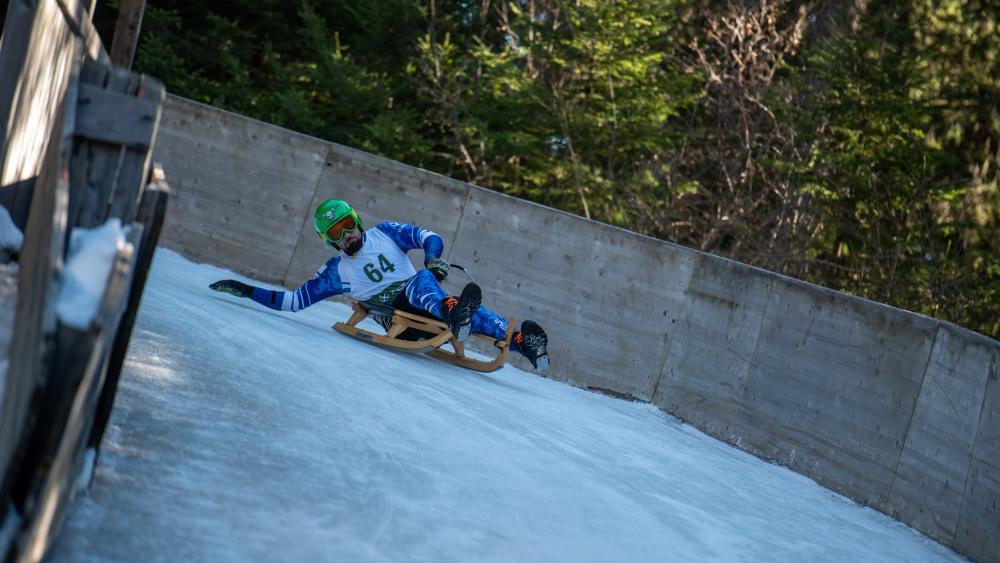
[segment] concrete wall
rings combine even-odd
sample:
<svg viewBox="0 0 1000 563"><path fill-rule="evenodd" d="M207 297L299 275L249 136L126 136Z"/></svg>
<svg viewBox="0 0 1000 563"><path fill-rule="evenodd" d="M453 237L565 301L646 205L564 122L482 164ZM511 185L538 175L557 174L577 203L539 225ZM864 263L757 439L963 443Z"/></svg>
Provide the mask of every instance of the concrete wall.
<svg viewBox="0 0 1000 563"><path fill-rule="evenodd" d="M295 288L331 255L311 229L311 211L320 200L337 196L357 205L367 226L388 219L419 223L443 235L448 260L468 266L485 292L486 305L510 316L540 320L550 334L551 378L649 401L738 447L787 466L840 493L892 515L976 560L1000 561L1000 343L955 326L581 218L174 97L164 110L156 157L164 165L175 195L162 242L191 258L227 267L256 278ZM467 280L455 271L447 284L455 291Z"/></svg>

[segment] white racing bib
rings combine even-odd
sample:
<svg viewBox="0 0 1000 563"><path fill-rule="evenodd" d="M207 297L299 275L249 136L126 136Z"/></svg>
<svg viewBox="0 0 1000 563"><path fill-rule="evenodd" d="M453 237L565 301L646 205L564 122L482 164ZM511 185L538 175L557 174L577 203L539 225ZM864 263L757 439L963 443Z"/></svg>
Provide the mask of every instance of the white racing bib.
<svg viewBox="0 0 1000 563"><path fill-rule="evenodd" d="M338 265L338 272L345 287L353 298L362 301L380 292L393 283L405 280L415 275L416 271L404 252L388 235L377 228L364 233L364 243L361 250L354 256L344 254Z"/></svg>

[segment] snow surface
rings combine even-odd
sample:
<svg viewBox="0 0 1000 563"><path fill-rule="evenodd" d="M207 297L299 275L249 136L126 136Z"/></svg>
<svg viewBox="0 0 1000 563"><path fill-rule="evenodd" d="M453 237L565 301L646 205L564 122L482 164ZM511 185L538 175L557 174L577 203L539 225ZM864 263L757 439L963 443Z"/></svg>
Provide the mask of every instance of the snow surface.
<svg viewBox="0 0 1000 563"><path fill-rule="evenodd" d="M0 205L0 251L6 250L19 252L23 242L23 234L14 222L9 212L5 206Z"/></svg>
<svg viewBox="0 0 1000 563"><path fill-rule="evenodd" d="M281 313L207 290L209 282L235 275L213 267L196 265L162 248L156 255L92 488L79 498L54 549L52 561L794 561L959 561L958 555L888 517L820 487L811 480L722 444L652 406L605 397L508 367L487 376L419 357L378 349L330 330L331 323L349 316L347 305L325 301L297 314Z"/></svg>
<svg viewBox="0 0 1000 563"><path fill-rule="evenodd" d="M119 248L125 244L124 231L119 219L111 218L101 226L90 229L75 227L71 233L69 249L64 267L61 273L59 293L56 305L57 314L64 324L83 330L89 328L97 313Z"/></svg>

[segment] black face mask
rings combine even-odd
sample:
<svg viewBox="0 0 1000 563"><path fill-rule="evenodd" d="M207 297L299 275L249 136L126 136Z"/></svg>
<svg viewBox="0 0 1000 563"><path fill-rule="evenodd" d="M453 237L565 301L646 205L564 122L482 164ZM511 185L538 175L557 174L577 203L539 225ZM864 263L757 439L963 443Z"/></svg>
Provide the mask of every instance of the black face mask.
<svg viewBox="0 0 1000 563"><path fill-rule="evenodd" d="M362 248L363 244L363 236L357 239L342 249L346 254L353 256Z"/></svg>

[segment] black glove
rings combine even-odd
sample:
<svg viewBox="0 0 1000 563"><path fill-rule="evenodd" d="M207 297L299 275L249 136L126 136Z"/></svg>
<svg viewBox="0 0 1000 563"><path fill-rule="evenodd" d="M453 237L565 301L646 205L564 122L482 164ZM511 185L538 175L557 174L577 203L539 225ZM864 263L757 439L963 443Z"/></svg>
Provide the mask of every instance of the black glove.
<svg viewBox="0 0 1000 563"><path fill-rule="evenodd" d="M234 280L225 280L217 281L209 285L209 288L213 290L225 293L238 297L250 297L253 292L253 286Z"/></svg>
<svg viewBox="0 0 1000 563"><path fill-rule="evenodd" d="M450 265L448 261L441 258L430 258L425 261L425 266L427 270L431 271L434 276L440 282L445 280L450 270Z"/></svg>

